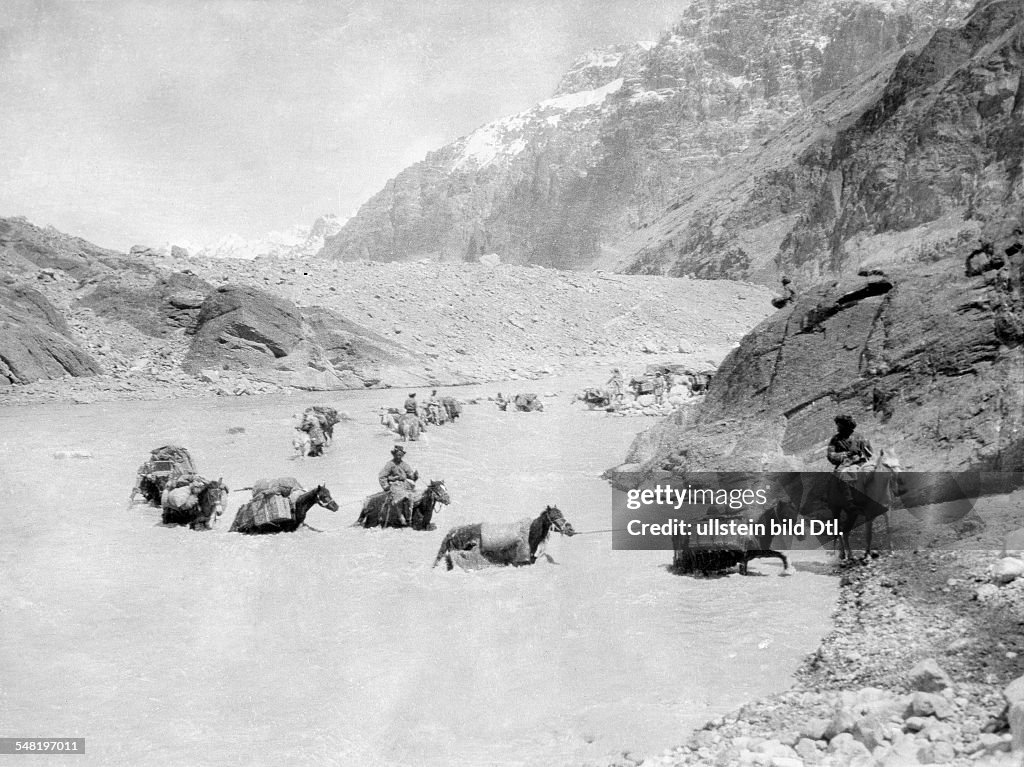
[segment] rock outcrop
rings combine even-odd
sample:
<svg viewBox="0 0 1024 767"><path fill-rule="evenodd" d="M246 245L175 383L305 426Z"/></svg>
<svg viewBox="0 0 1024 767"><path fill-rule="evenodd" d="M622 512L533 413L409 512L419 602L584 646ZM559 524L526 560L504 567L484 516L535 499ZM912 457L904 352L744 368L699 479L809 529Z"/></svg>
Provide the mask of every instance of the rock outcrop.
<svg viewBox="0 0 1024 767"><path fill-rule="evenodd" d="M800 178L803 192L789 212L793 231L784 239L793 249L807 246L797 263L814 272L832 269L848 275L804 290L794 302L759 325L723 363L705 404L637 440L628 461L685 470L792 468L809 465L824 469L823 453L836 411L851 411L877 444L896 448L906 464L918 470L975 468L1014 471L1024 469L1024 350L1022 191L1020 168L1022 93L1018 83L1023 55L1024 5L993 0L981 3L962 27L940 30L920 51L903 57L873 89L877 96L849 114L845 127L790 168L776 171L776 177ZM859 277L850 273L853 242L859 247ZM818 163L818 171L795 172L801 163Z"/></svg>
<svg viewBox="0 0 1024 767"><path fill-rule="evenodd" d="M566 74L553 97L524 112L491 123L437 151L390 180L336 236L328 237L322 254L339 259L464 261L496 252L504 263L580 268L613 261L641 244L621 241L718 176L731 157L757 146L793 116L826 94L833 93L884 56L929 33L938 24L962 18L971 5L964 0L902 0L885 4L860 0L698 0L657 43L618 46L586 55ZM754 255L732 251L732 274L745 274ZM643 267L653 273L657 267L644 253Z"/></svg>
<svg viewBox="0 0 1024 767"><path fill-rule="evenodd" d="M48 300L36 290L23 286L0 284L0 386L29 383L41 379L60 378L66 376L86 376L98 374L101 370L97 362L71 339L68 325Z"/></svg>
<svg viewBox="0 0 1024 767"><path fill-rule="evenodd" d="M788 469L809 466L825 470L824 447L834 430L832 418L838 411L851 412L876 445L895 449L906 465L922 471L977 469L1018 472L1024 468L1024 361L1020 261L1015 261L1014 278L1008 281L994 271L970 277L963 275L962 259L947 258L928 264L913 264L890 271L838 280L801 294L795 303L758 325L724 361L705 401L699 407L674 417L637 441L628 462L685 471Z"/></svg>
<svg viewBox="0 0 1024 767"><path fill-rule="evenodd" d="M128 280L120 275L112 275L92 281L86 288L79 292L77 303L103 317L124 321L150 336L163 338L179 330L190 330L197 321L200 309L213 286L192 274L174 272L167 274L154 274L152 280L139 281L137 274Z"/></svg>
<svg viewBox="0 0 1024 767"><path fill-rule="evenodd" d="M319 390L357 388L381 383L386 368L389 378L410 381L409 373L400 369L423 360L381 336L322 307L301 310L296 304L253 287L227 284L206 297L197 317L193 341L182 367L191 372L219 376L221 371L243 371L254 379L297 388Z"/></svg>

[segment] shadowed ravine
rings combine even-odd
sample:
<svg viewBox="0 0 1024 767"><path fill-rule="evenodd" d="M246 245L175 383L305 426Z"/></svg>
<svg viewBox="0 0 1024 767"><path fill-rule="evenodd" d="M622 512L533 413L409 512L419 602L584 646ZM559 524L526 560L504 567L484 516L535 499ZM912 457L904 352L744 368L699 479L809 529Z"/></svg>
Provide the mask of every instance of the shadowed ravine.
<svg viewBox="0 0 1024 767"><path fill-rule="evenodd" d="M629 750L650 754L684 740L688 730L747 700L784 687L802 655L816 648L836 598L835 581L803 571L780 579L777 563L757 562L750 568L767 576L702 580L669 575L669 552L612 552L608 535L553 536L546 551L558 564L464 574L430 569L441 536L451 524L532 516L555 502L579 531L610 527L610 490L598 474L619 461L646 419L618 419L569 407L567 382L549 384L561 393L542 414L500 413L491 402L467 406L463 419L410 446L408 459L426 479L445 479L453 501L436 516L438 531L366 531L350 527L392 443L373 414L378 404L396 404L401 392L360 392L329 400L355 417L336 428L336 441L322 460L289 461L289 417L310 399L278 397L0 409L0 491L2 495L0 668L7 669L0 707L5 732L87 738L87 764L262 764L311 763L452 765L572 763ZM162 527L156 509L125 506L136 468L151 448L174 440L189 446L200 472L238 489L261 477L295 474L307 487L322 480L342 507L336 515L315 507L308 522L324 531L255 538L226 533L234 512L249 493L232 492L227 514L209 534ZM89 451L92 459L54 459L60 449Z"/></svg>

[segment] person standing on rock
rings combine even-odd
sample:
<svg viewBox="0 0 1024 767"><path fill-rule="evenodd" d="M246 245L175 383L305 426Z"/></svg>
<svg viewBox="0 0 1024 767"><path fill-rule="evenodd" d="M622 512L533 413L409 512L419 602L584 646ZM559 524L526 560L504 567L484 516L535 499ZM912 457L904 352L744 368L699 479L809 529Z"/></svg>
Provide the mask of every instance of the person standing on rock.
<svg viewBox="0 0 1024 767"><path fill-rule="evenodd" d="M419 476L417 471L404 462L405 449L401 445L397 445L391 450L392 460L387 463L379 473L378 478L380 486L388 495L386 510L381 516L381 526L386 526L391 513L397 509L400 516L402 526L408 526L412 518L411 510L412 494Z"/></svg>
<svg viewBox="0 0 1024 767"><path fill-rule="evenodd" d="M614 368L611 377L606 384L612 404L622 404L624 397L624 380L621 372L619 368Z"/></svg>
<svg viewBox="0 0 1024 767"><path fill-rule="evenodd" d="M873 456L873 450L869 441L856 431L857 424L850 414L838 414L834 419L838 431L830 440L827 451L827 459L834 467L834 473L842 482L840 483L844 501L849 504L854 500L850 487L855 481L864 464Z"/></svg>
<svg viewBox="0 0 1024 767"><path fill-rule="evenodd" d="M655 404L660 405L664 404L664 397L666 389L666 382L661 372L660 371L655 374L653 385L653 392Z"/></svg>
<svg viewBox="0 0 1024 767"><path fill-rule="evenodd" d="M772 305L776 308L782 308L790 303L794 302L796 297L796 292L792 285L791 280L786 276L781 277L782 291L782 295L772 299Z"/></svg>

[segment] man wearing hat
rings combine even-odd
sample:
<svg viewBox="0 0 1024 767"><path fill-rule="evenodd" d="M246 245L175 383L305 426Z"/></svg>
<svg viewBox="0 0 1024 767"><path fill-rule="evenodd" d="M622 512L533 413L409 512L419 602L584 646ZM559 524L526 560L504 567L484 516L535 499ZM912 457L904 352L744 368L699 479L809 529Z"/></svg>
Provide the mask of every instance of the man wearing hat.
<svg viewBox="0 0 1024 767"><path fill-rule="evenodd" d="M850 487L856 480L861 467L872 457L873 451L869 441L856 432L856 422L850 414L841 414L834 417L837 428L837 432L831 439L828 445L827 454L828 461L835 467L834 474L843 481L838 483L846 503L852 503L853 499Z"/></svg>
<svg viewBox="0 0 1024 767"><path fill-rule="evenodd" d="M416 393L414 392L409 394L404 403L404 410L407 414L418 415L418 403L416 399Z"/></svg>
<svg viewBox="0 0 1024 767"><path fill-rule="evenodd" d="M418 479L418 472L404 462L405 449L401 445L397 445L391 450L392 458L379 473L378 478L381 488L388 493L388 509L381 517L382 526L386 525L392 510L397 510L401 517L401 524L406 526L410 524L412 516L411 512L412 494L415 484Z"/></svg>
<svg viewBox="0 0 1024 767"><path fill-rule="evenodd" d="M856 466L866 463L873 455L873 451L869 441L855 431L857 425L853 417L848 414L840 414L834 418L837 428L837 432L831 439L828 446L827 457L830 463L834 465L838 471L851 466Z"/></svg>

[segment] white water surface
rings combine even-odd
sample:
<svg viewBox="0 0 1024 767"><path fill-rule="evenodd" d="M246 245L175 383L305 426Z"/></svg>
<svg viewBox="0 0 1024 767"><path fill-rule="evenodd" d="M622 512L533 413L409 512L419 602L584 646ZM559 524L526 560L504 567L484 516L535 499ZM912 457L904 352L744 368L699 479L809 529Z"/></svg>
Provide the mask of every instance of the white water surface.
<svg viewBox="0 0 1024 767"><path fill-rule="evenodd" d="M597 761L625 750L651 754L684 741L692 729L756 696L785 688L802 655L813 650L827 630L837 591L835 580L806 571L782 578L777 560L756 560L750 567L762 577L688 578L668 573L669 552L612 552L609 534L554 537L537 566L462 573L430 568L441 538L451 524L535 516L548 504L557 504L580 532L611 527L611 490L599 473L621 461L634 434L654 422L644 418L616 418L570 406L567 395L546 400L546 413L502 413L491 402L468 406L457 424L433 429L409 448L408 461L427 479L446 479L452 500L430 532L360 530L351 526L394 442L375 418L378 405L400 405L404 391L0 408L0 737L86 737L86 765L561 765ZM232 491L228 513L212 533L161 526L157 509L126 503L138 466L153 448L170 442L188 446L201 473L239 489L262 477L295 475L308 487L324 481L343 508L336 514L314 507L307 521L322 531L253 538L226 532L234 511L250 494ZM335 442L322 459L291 460L291 415L318 401L348 411L354 419L336 427ZM91 459L54 458L59 450L87 451ZM464 397L484 390L453 390Z"/></svg>

